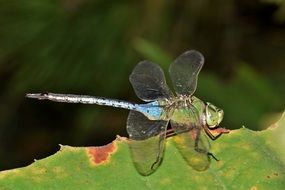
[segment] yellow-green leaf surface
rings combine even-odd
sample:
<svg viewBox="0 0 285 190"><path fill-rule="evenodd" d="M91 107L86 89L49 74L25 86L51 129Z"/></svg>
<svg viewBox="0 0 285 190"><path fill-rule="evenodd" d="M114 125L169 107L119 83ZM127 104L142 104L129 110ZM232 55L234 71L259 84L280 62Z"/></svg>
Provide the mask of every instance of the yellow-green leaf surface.
<svg viewBox="0 0 285 190"><path fill-rule="evenodd" d="M201 172L196 171L189 167L174 145L173 139L168 139L163 162L156 172L149 176L141 176L135 169L133 165L128 146L128 141L124 138L118 138L111 144L101 147L89 147L85 148L62 146L59 152L45 159L35 161L34 163L27 167L0 172L0 189L8 190L27 189L118 189L220 189L285 189L285 117L284 116L275 124L271 126L266 130L257 132L244 128L232 131L228 134L224 135L212 143L212 152L221 160L217 162L212 160L209 170Z"/></svg>

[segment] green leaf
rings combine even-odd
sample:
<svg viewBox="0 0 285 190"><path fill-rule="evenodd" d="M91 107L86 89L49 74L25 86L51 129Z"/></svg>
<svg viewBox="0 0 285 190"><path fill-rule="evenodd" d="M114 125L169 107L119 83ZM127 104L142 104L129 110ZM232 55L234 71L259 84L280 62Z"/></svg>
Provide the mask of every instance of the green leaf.
<svg viewBox="0 0 285 190"><path fill-rule="evenodd" d="M39 160L27 167L0 172L0 189L107 189L196 189L283 189L285 186L285 153L284 149L285 141L285 114L281 119L266 130L257 132L244 128L232 131L228 134L221 137L212 143L212 153L221 160L217 162L212 160L209 170L201 172L196 171L186 164L179 152L174 145L173 139L169 138L167 143L163 162L156 172L149 176L141 176L135 169L132 162L126 138L119 137L113 142L105 146L99 147L89 147L85 148L62 146L59 152L45 159Z"/></svg>

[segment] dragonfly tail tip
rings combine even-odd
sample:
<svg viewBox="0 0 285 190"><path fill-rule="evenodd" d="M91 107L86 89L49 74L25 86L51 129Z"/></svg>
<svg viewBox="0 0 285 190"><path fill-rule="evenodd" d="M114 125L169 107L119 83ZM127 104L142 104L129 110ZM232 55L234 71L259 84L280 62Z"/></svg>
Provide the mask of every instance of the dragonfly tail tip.
<svg viewBox="0 0 285 190"><path fill-rule="evenodd" d="M39 93L28 93L24 96L27 98L34 98L38 99L42 97L43 96Z"/></svg>

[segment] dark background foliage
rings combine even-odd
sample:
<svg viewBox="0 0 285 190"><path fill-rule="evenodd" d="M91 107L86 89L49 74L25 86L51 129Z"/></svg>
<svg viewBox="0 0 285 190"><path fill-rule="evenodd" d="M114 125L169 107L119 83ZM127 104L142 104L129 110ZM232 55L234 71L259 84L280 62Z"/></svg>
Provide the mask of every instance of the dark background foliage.
<svg viewBox="0 0 285 190"><path fill-rule="evenodd" d="M134 93L128 79L133 67L141 60L147 59L157 63L166 71L174 58L188 49L197 49L205 55L206 62L199 78L196 96L213 103L224 109L225 118L221 125L233 129L239 128L243 125L254 130L260 130L278 118L278 113L283 112L285 92L284 86L285 34L285 2L281 0L256 0L252 1L238 0L167 1L159 0L136 1L124 0L115 1L85 0L28 0L0 0L0 153L0 170L28 165L35 159L43 158L56 152L59 148L58 144L65 144L73 146L86 146L101 145L111 142L117 135L126 136L125 125L128 111L92 105L67 104L25 99L25 92L50 92L94 95L140 102Z"/></svg>

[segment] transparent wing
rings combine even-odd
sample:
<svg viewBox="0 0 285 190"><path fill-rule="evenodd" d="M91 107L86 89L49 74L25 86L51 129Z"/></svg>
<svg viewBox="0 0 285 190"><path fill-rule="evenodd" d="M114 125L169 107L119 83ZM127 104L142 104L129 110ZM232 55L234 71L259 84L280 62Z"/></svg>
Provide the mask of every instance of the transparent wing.
<svg viewBox="0 0 285 190"><path fill-rule="evenodd" d="M130 139L129 144L134 164L140 174L144 175L148 175L155 171L160 164L163 156L166 132L168 121L157 121L149 120L142 114L138 112L134 111L130 111L127 122L127 131L129 135Z"/></svg>
<svg viewBox="0 0 285 190"><path fill-rule="evenodd" d="M162 98L168 98L172 95L166 83L164 74L161 68L157 65L151 62L147 61L143 61L137 64L129 78L130 81L132 85L137 96L141 99L145 101L151 101L156 100Z"/></svg>
<svg viewBox="0 0 285 190"><path fill-rule="evenodd" d="M187 132L174 136L174 139L176 146L187 163L193 168L198 171L202 171L206 170L209 166L210 162L209 156L208 156L210 145L206 135L200 130L202 129L192 129Z"/></svg>
<svg viewBox="0 0 285 190"><path fill-rule="evenodd" d="M185 118L181 122L176 120L177 121L170 120L171 126L174 131L177 135L174 138L176 145L183 157L187 162L190 166L199 171L206 170L209 166L210 161L208 156L210 145L207 136L204 134L203 127L200 123L198 111L195 107L190 107L185 110L176 110L176 115L180 115L184 114ZM182 122L187 120L187 123Z"/></svg>
<svg viewBox="0 0 285 190"><path fill-rule="evenodd" d="M195 92L197 84L198 75L204 63L204 58L203 56L200 52L193 50L184 53L178 57L176 59L170 66L169 69L170 76L172 80L176 93L183 95L191 95Z"/></svg>

